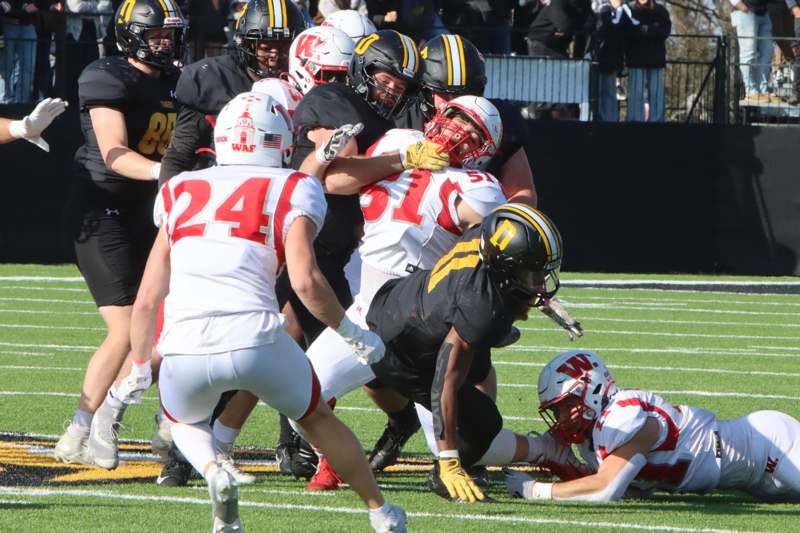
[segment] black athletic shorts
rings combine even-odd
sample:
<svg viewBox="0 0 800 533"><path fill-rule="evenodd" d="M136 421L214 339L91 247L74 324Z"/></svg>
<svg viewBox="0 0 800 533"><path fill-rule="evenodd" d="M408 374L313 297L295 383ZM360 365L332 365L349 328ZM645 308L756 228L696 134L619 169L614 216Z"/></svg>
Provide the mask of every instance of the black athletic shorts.
<svg viewBox="0 0 800 533"><path fill-rule="evenodd" d="M153 182L136 182L121 184L111 184L86 181L75 185L70 203L72 214L71 230L78 266L97 306L124 306L133 304L141 280L149 253L158 231L153 222L153 206L157 185Z"/></svg>

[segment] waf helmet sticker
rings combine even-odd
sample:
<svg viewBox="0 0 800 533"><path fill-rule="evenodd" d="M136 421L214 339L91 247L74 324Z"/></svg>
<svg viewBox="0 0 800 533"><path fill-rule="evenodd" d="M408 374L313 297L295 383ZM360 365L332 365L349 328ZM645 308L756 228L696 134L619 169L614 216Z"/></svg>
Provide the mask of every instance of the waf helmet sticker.
<svg viewBox="0 0 800 533"><path fill-rule="evenodd" d="M255 148L254 140L255 136L255 127L251 116L248 111L244 111L242 115L237 120L234 129L232 139L232 150L236 152L254 152Z"/></svg>

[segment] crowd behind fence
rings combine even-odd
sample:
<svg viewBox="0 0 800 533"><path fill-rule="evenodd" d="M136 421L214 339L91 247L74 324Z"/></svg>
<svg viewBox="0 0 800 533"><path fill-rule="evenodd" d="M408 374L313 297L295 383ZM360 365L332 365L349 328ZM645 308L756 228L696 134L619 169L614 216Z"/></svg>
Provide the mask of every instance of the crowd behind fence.
<svg viewBox="0 0 800 533"><path fill-rule="evenodd" d="M800 68L798 64L797 39L741 35L663 35L663 58L653 63L633 64L630 42L620 44L622 52L614 52L607 33L602 33L602 11L594 17L594 26L578 28L569 39L531 41L538 34L529 28L507 28L507 33L499 36L497 27L458 25L459 19L451 26L438 30L457 32L471 37L486 53L487 61L487 96L529 103L522 113L529 117L546 119L660 121L722 124L763 122L800 123ZM24 104L52 95L77 100L77 80L83 68L96 58L117 53L113 32L111 3L92 3L107 9L73 13L58 9L42 9L25 19L30 24L16 25L4 17L0 54L0 104ZM235 20L232 9L218 35L211 37L209 32L191 31L186 46L186 62L223 52L230 44ZM629 13L633 22L643 17L635 9ZM622 55L609 63L609 51ZM503 46L486 45L499 38ZM656 43L655 54L661 54Z"/></svg>

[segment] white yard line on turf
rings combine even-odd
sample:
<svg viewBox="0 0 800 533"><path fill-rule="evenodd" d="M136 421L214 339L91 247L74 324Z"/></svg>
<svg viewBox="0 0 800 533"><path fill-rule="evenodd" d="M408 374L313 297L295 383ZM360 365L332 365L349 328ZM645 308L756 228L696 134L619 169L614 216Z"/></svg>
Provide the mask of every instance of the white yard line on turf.
<svg viewBox="0 0 800 533"><path fill-rule="evenodd" d="M69 345L55 344L27 343L0 342L0 346L14 347L19 348L43 348L68 351L84 351L89 350L94 353L98 346Z"/></svg>
<svg viewBox="0 0 800 533"><path fill-rule="evenodd" d="M800 352L800 347L781 347L752 345L748 348L755 349L765 349L784 350L795 351Z"/></svg>
<svg viewBox="0 0 800 533"><path fill-rule="evenodd" d="M38 281L45 282L84 282L83 278L79 276L64 277L50 276L0 276L0 282L5 282L9 281L14 282L29 281L34 282Z"/></svg>
<svg viewBox="0 0 800 533"><path fill-rule="evenodd" d="M602 306L606 309L611 310L630 311L634 310L639 311L649 311L669 313L689 313L720 314L749 316L775 316L797 318L797 312L750 311L700 308L684 307L676 307L679 303L669 302L670 307L655 304L646 306L609 304ZM577 306L565 305L568 309ZM592 308L599 308L596 305Z"/></svg>
<svg viewBox="0 0 800 533"><path fill-rule="evenodd" d="M0 365L0 369L5 370L34 370L45 371L49 370L58 371L76 371L80 372L85 370L85 368L75 367L54 367L32 366L10 365Z"/></svg>
<svg viewBox="0 0 800 533"><path fill-rule="evenodd" d="M342 406L338 405L335 407L335 411L370 412L381 413L382 411L380 409L376 408L356 407L352 406ZM543 422L543 419L534 417L529 417L507 416L504 415L503 418L509 420ZM260 401L260 405L266 406L267 405L261 402Z"/></svg>
<svg viewBox="0 0 800 533"><path fill-rule="evenodd" d="M579 348L584 348L600 353L608 352L628 354L643 354L648 355L662 353L671 353L687 355L715 356L719 355L743 357L756 357L797 358L800 354L790 353L765 353L761 351L754 351L747 349L727 348L723 349L705 348L630 348L584 346ZM529 345L519 344L503 348L500 350L515 352L535 353L548 352L555 354L564 351L564 345ZM783 348L771 348L778 350Z"/></svg>
<svg viewBox="0 0 800 533"><path fill-rule="evenodd" d="M48 287L26 286L10 285L12 286L0 285L0 290L20 290L43 291L51 291L74 292L80 292L88 294L88 290L84 288L66 287Z"/></svg>
<svg viewBox="0 0 800 533"><path fill-rule="evenodd" d="M18 432L0 431L0 436L7 437L22 437L32 439L40 439L57 440L63 435L59 434L47 434L23 432ZM123 443L150 444L150 439L132 439L120 438L118 442Z"/></svg>
<svg viewBox="0 0 800 533"><path fill-rule="evenodd" d="M16 324L0 323L0 329L4 328L13 329L15 328L20 329L49 329L70 330L93 331L107 331L107 328L103 327L94 327L72 326L56 326L50 325L28 324Z"/></svg>
<svg viewBox="0 0 800 533"><path fill-rule="evenodd" d="M653 531L697 533L745 533L740 531L711 528L690 528L619 522L600 522L528 517L518 517L484 514L465 514L418 512L408 512L409 517L444 519L452 521L474 521L504 523L564 525L586 527ZM86 497L102 499L155 502L181 504L210 505L207 499L158 495L141 495L121 494L108 491L91 490L39 489L21 489L13 487L0 487L0 494L30 498L40 497L61 496ZM247 507L286 510L311 511L348 514L366 514L366 510L362 508L335 507L247 501L239 501L240 507ZM246 493L246 488L241 491Z"/></svg>
<svg viewBox="0 0 800 533"><path fill-rule="evenodd" d="M590 333L599 334L628 335L679 337L707 338L722 339L746 339L769 340L777 340L800 341L800 337L767 336L763 335L737 335L729 334L721 335L713 334L691 333L656 332L640 331L618 330L609 330L592 328ZM524 331L559 331L551 327L535 328L529 327L521 327L520 329Z"/></svg>
<svg viewBox="0 0 800 533"><path fill-rule="evenodd" d="M562 302L567 306L571 305L573 301L579 302L585 300L598 300L602 302L634 302L649 305L647 302L653 302L653 305L660 304L677 305L686 305L690 303L733 305L741 305L745 306L752 305L777 306L800 306L799 302L777 302L770 299L774 297L782 295L770 295L767 297L764 295L754 295L762 298L759 300L736 300L714 299L675 298L661 297L612 296L592 296L580 294L572 294L567 298L561 298ZM783 295L784 296L789 296L796 300L798 295Z"/></svg>
<svg viewBox="0 0 800 533"><path fill-rule="evenodd" d="M773 323L736 321L732 322L692 320L675 320L653 319L630 319L622 318L600 317L593 316L587 317L581 321L590 322L598 321L630 323L665 324L672 324L693 326L698 325L730 326L741 327L771 327L800 328L800 323Z"/></svg>
<svg viewBox="0 0 800 533"><path fill-rule="evenodd" d="M248 494L253 493L257 493L283 495L292 495L318 497L331 497L336 496L336 493L332 491L327 492L323 491L288 490L270 489L259 489L250 487L242 488L240 485L240 492ZM207 487L203 486L200 487L192 486L191 489L200 491L207 492ZM242 464L237 459L237 466Z"/></svg>
<svg viewBox="0 0 800 533"><path fill-rule="evenodd" d="M79 300L59 299L37 298L9 297L0 297L0 301L30 302L47 303L65 303L74 304L91 305L95 305L94 301L88 300Z"/></svg>
<svg viewBox="0 0 800 533"><path fill-rule="evenodd" d="M98 311L78 311L56 310L42 310L0 309L0 313L23 314L45 315L48 316L56 314L61 315L84 315L99 316Z"/></svg>
<svg viewBox="0 0 800 533"><path fill-rule="evenodd" d="M52 357L53 354L49 353L34 352L20 351L0 351L0 356L16 356L21 355L37 357Z"/></svg>
<svg viewBox="0 0 800 533"><path fill-rule="evenodd" d="M788 377L800 377L800 373L792 372L749 371L721 369L717 368L677 367L651 366L643 366L623 365L609 364L608 367L612 369L635 370L644 370L662 372L689 372L740 375L761 376ZM492 359L492 363L497 366L518 366L540 368L544 366L547 362L521 362L497 360ZM45 369L48 367L35 367Z"/></svg>

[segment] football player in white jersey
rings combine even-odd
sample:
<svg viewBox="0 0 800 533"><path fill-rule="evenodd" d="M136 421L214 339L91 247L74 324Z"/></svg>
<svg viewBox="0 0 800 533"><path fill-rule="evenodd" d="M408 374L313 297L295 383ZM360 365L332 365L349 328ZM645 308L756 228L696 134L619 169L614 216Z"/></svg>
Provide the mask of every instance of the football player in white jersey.
<svg viewBox="0 0 800 533"><path fill-rule="evenodd" d="M483 162L491 157L502 137L502 126L492 104L480 97L465 96L452 101L447 111L424 134L415 130L400 129L390 130L366 153L369 158L401 151L425 138L431 139L448 151L453 166L439 171L408 170L363 187L358 180L337 173L325 181L328 192L347 194L360 191L360 201L365 221L363 237L358 251L362 260L361 275L361 290L347 314L357 323L365 326L365 316L373 296L386 281L407 275L415 270L432 268L436 262L457 240L465 229L479 222L497 206L506 202L498 181L493 176L480 170ZM324 400L334 400L353 389L374 379L370 368L359 363L350 348L337 339L334 331L329 328L310 346L308 353L320 379ZM312 490L334 489L342 482L323 459L308 486Z"/></svg>
<svg viewBox="0 0 800 533"><path fill-rule="evenodd" d="M538 381L540 412L551 427L550 434L564 445L577 444L582 455L596 473L565 483L540 483L519 472L508 472L506 483L511 494L529 499L576 500L602 502L620 499L630 485L679 492L706 492L713 489L741 489L760 499L780 501L800 501L800 422L788 415L777 411L759 411L734 420L718 420L713 412L696 407L670 404L656 394L647 391L618 389L602 359L592 352L570 351L559 355L544 367Z"/></svg>
<svg viewBox="0 0 800 533"><path fill-rule="evenodd" d="M378 336L350 322L317 267L312 244L325 215L326 205L320 183L313 177L284 167L291 155L294 128L286 110L268 96L252 92L238 95L220 112L214 133L218 167L180 174L163 186L153 214L161 229L149 258L132 317L132 355L137 366L149 359L158 308L164 301L164 326L156 348L163 357L160 373L161 400L165 415L173 421L172 434L176 446L208 483L214 514L213 531L240 531L237 484L233 477L217 464L210 419L220 395L227 390L247 390L297 422L315 444L325 450L369 508L370 521L375 531L405 531L405 512L384 501L355 438L320 399L319 383L306 355L284 330L285 319L279 310L275 290L276 275L285 264L293 286L310 310L346 340L360 357L368 361L380 360L384 348Z"/></svg>

